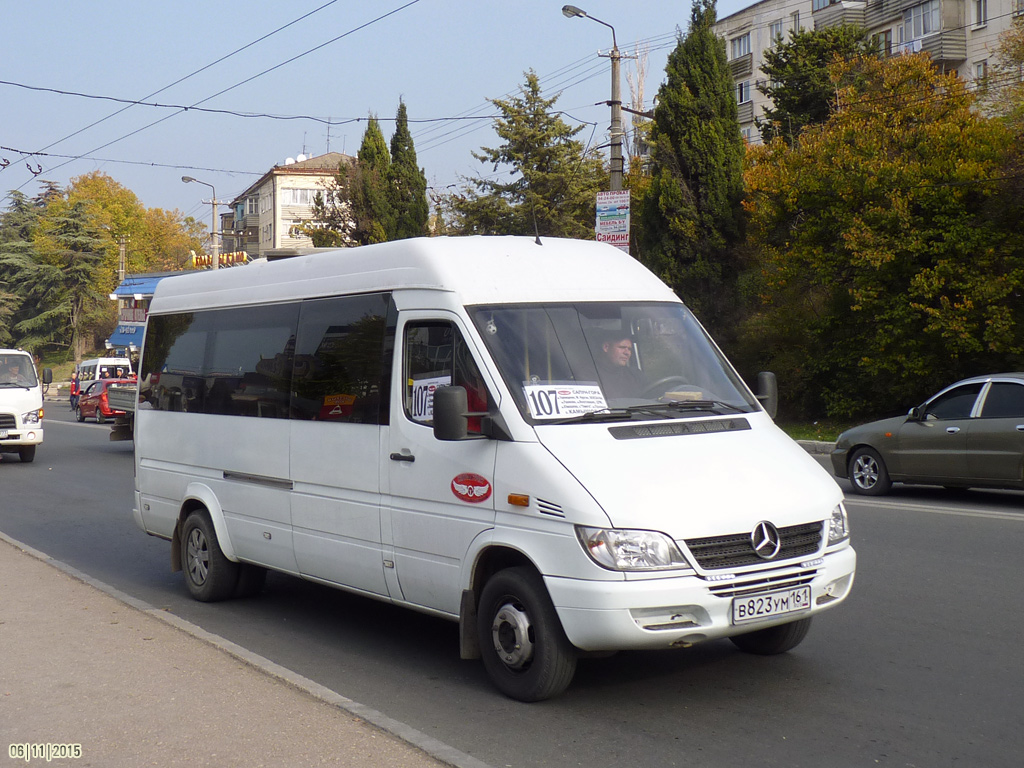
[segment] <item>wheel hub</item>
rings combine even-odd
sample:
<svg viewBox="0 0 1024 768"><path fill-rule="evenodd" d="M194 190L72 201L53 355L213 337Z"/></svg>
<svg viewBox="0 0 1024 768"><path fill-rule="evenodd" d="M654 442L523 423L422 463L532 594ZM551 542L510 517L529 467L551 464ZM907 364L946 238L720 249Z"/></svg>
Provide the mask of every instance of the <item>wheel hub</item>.
<svg viewBox="0 0 1024 768"><path fill-rule="evenodd" d="M522 669L532 660L534 653L534 644L531 638L531 625L528 615L511 603L507 603L496 612L492 625L492 637L495 649L502 662L511 669Z"/></svg>
<svg viewBox="0 0 1024 768"><path fill-rule="evenodd" d="M187 554L188 570L193 582L199 586L205 583L209 569L209 555L205 539L202 533L198 528L194 528L189 534L187 544Z"/></svg>
<svg viewBox="0 0 1024 768"><path fill-rule="evenodd" d="M873 461L868 458L862 456L857 459L854 468L854 478L859 485L864 488L870 488L877 482L878 476L877 469Z"/></svg>

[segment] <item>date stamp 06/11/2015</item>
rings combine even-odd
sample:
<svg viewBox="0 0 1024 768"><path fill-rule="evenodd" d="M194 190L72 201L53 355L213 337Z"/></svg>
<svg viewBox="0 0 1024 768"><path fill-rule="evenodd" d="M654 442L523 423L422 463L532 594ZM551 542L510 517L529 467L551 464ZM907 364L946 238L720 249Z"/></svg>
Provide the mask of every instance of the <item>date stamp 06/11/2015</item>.
<svg viewBox="0 0 1024 768"><path fill-rule="evenodd" d="M13 743L9 745L9 758L29 762L35 760L49 762L56 760L74 759L81 758L83 753L81 744L40 742L42 743Z"/></svg>

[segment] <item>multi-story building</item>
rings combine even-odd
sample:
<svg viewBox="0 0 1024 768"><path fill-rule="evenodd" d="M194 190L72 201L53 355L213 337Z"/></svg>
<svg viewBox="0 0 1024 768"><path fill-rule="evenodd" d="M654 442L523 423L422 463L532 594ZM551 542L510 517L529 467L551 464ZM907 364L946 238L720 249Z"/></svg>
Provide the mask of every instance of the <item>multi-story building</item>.
<svg viewBox="0 0 1024 768"><path fill-rule="evenodd" d="M758 142L760 135L755 120L764 118L764 109L770 103L757 87L767 81L762 69L765 50L788 38L791 31L802 29L821 29L848 22L866 28L882 53L892 55L907 52L926 51L943 71L955 72L968 81L983 81L987 75L990 61L995 57L1000 34L1011 26L1015 17L1024 16L1024 0L843 0L763 0L716 22L715 32L725 39L730 69L735 83L741 132L749 142Z"/></svg>
<svg viewBox="0 0 1024 768"><path fill-rule="evenodd" d="M309 237L298 232L296 228L312 219L314 195L328 188L335 177L341 163L353 163L355 158L336 152L330 152L310 159L300 155L272 168L233 200L229 211L221 217L224 252L245 251L250 258L257 258L274 249L311 247L312 243Z"/></svg>

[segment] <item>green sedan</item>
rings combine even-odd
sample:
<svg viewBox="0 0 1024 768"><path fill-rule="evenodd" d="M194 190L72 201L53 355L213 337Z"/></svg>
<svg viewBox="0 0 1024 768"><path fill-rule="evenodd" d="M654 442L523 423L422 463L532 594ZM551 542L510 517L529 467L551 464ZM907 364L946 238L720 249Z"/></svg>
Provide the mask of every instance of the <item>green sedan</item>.
<svg viewBox="0 0 1024 768"><path fill-rule="evenodd" d="M939 485L951 488L982 487L1024 489L1024 373L1017 372L969 378L947 387L921 405L910 409L907 415L873 422L849 429L841 434L831 455L835 476L850 479L854 492L867 495L885 494L895 482Z"/></svg>

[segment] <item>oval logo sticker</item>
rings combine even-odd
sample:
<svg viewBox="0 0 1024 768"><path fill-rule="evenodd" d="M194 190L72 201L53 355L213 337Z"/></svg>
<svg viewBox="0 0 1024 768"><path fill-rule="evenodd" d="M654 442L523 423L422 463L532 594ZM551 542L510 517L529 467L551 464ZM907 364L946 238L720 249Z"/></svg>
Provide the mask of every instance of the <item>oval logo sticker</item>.
<svg viewBox="0 0 1024 768"><path fill-rule="evenodd" d="M480 475L473 473L461 473L451 481L451 491L462 501L473 503L478 503L487 500L491 494L491 485L487 479Z"/></svg>

